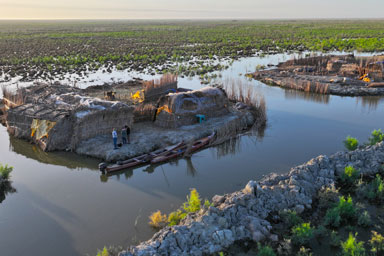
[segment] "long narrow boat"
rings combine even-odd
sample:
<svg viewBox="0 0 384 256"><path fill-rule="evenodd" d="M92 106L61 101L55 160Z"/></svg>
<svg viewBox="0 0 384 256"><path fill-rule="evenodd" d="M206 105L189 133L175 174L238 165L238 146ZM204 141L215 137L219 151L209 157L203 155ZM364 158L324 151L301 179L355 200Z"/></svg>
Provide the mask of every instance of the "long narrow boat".
<svg viewBox="0 0 384 256"><path fill-rule="evenodd" d="M161 156L168 153L169 152L178 148L183 145L184 145L184 141L179 143L165 148L157 150L150 153L139 156L123 161L107 166L103 169L104 168L100 168L103 172L103 170L107 172L108 173L118 171L129 168L137 166L144 164L149 163L153 158Z"/></svg>
<svg viewBox="0 0 384 256"><path fill-rule="evenodd" d="M190 149L187 144L186 146L185 144L178 147L173 150L168 152L165 154L156 157L151 160L151 164L156 164L168 161L175 158L179 157L188 151L190 153L191 153L195 152L209 144L213 139L215 135L215 132L211 134L211 135L196 141L190 146Z"/></svg>

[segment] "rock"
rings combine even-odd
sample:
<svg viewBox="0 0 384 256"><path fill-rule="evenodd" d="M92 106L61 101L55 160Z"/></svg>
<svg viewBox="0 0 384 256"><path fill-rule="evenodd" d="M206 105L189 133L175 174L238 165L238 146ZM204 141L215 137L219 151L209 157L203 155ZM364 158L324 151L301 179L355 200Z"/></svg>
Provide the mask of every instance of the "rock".
<svg viewBox="0 0 384 256"><path fill-rule="evenodd" d="M300 214L303 212L304 212L305 208L303 205L296 205L295 208L294 208L297 213Z"/></svg>
<svg viewBox="0 0 384 256"><path fill-rule="evenodd" d="M258 184L256 181L251 180L251 181L248 182L246 186L243 190L244 195L245 194L249 194L254 195L256 196Z"/></svg>
<svg viewBox="0 0 384 256"><path fill-rule="evenodd" d="M300 214L306 209L312 209L312 199L322 187L333 187L336 181L335 171L339 174L349 164L361 166L361 173L368 174L378 171L384 158L384 142L372 147L361 148L355 151L346 153L340 152L335 154L330 157L320 156L303 165L292 168L289 173L280 175L272 174L267 176L259 182L250 180L243 190L222 196L214 196L212 201L215 206L210 206L207 210L188 215L178 226L164 228L154 235L152 239L128 250L120 253L120 256L143 255L193 255L199 256L216 253L225 249L236 241L249 240L259 242L267 238L274 242L279 242L279 237L275 234L271 234L272 226L266 219L272 213L285 209L293 209ZM274 221L279 221L279 217L272 216Z"/></svg>

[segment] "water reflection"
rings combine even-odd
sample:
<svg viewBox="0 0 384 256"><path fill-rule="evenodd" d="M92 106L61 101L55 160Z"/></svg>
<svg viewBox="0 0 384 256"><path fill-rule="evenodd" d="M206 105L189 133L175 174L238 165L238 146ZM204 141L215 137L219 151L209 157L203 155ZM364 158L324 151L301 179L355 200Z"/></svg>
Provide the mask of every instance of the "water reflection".
<svg viewBox="0 0 384 256"><path fill-rule="evenodd" d="M295 90L286 89L285 88L284 93L285 98L290 100L303 99L307 101L312 101L317 103L328 104L330 100L330 95L319 94L315 93L306 92Z"/></svg>
<svg viewBox="0 0 384 256"><path fill-rule="evenodd" d="M50 152L48 153L43 151L38 147L23 140L15 138L9 135L9 139L10 143L9 146L9 150L26 157L30 159L36 160L42 163L54 165L64 166L70 169L79 169L86 168L96 170L98 165L98 160L87 157L83 157L78 155L74 153L66 152Z"/></svg>
<svg viewBox="0 0 384 256"><path fill-rule="evenodd" d="M2 203L5 199L7 195L13 193L17 192L17 190L13 187L12 186L12 182L7 180L6 181L0 182L0 203Z"/></svg>
<svg viewBox="0 0 384 256"><path fill-rule="evenodd" d="M368 110L369 111L375 111L377 108L379 104L379 103L384 102L384 97L378 96L364 96L362 97L356 97L356 102L357 104L361 103L362 107Z"/></svg>

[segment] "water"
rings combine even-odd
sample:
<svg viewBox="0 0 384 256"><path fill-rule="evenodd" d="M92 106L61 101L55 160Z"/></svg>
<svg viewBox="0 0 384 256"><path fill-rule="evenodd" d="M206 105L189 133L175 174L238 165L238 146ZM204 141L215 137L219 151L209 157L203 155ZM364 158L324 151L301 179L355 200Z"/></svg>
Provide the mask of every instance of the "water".
<svg viewBox="0 0 384 256"><path fill-rule="evenodd" d="M251 179L258 179L270 172L286 172L291 167L305 162L311 158L321 154L330 154L343 149L342 141L348 135L356 137L361 141L366 141L371 131L377 128L384 128L384 99L378 97L358 98L318 95L309 94L267 86L256 81L249 81L265 98L267 105L268 125L263 134L257 137L251 133L213 148L210 148L193 155L190 161L183 159L152 168L146 166L107 178L100 175L97 169L98 160L81 157L68 153L44 153L31 144L15 139L10 139L4 127L0 127L0 162L9 164L15 167L12 174L13 186L18 192L9 194L0 205L0 246L2 255L12 256L17 255L95 255L97 248L101 248L105 245L120 245L127 246L150 238L154 232L147 224L149 215L158 209L166 213L178 208L191 188L196 188L203 198L210 198L214 195L232 192L242 188ZM287 55L274 55L263 58L256 57L242 59L234 62L230 69L222 72L222 80L229 78L240 79L249 82L238 73L244 74L254 70L256 65L276 64L291 57ZM198 79L180 78L179 87L201 88Z"/></svg>

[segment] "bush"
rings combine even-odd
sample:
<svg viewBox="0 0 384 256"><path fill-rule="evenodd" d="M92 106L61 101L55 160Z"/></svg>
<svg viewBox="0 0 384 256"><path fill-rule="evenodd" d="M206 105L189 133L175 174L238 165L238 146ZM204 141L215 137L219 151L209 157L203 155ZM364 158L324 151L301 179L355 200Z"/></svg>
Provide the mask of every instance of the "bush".
<svg viewBox="0 0 384 256"><path fill-rule="evenodd" d="M330 245L334 247L339 247L340 245L340 241L341 241L340 237L336 231L332 231L331 233L330 240Z"/></svg>
<svg viewBox="0 0 384 256"><path fill-rule="evenodd" d="M382 129L377 129L379 130L375 130L371 133L371 137L369 139L369 143L370 145L374 145L384 140L384 133L380 130Z"/></svg>
<svg viewBox="0 0 384 256"><path fill-rule="evenodd" d="M167 222L167 218L166 214L162 215L160 210L157 211L153 213L149 217L150 220L149 225L151 225L153 227L158 229L163 227L165 226Z"/></svg>
<svg viewBox="0 0 384 256"><path fill-rule="evenodd" d="M98 252L97 255L98 256L109 256L109 253L107 248L105 247L104 246L103 250Z"/></svg>
<svg viewBox="0 0 384 256"><path fill-rule="evenodd" d="M172 211L169 215L168 220L168 225L171 226L178 225L182 219L184 219L186 217L187 213L180 211L182 210L178 210L173 212Z"/></svg>
<svg viewBox="0 0 384 256"><path fill-rule="evenodd" d="M357 232L354 237L350 232L349 235L348 239L344 242L341 243L342 251L342 255L345 256L361 256L365 255L365 249L363 245L365 243L361 242L357 242L356 238L357 234Z"/></svg>
<svg viewBox="0 0 384 256"><path fill-rule="evenodd" d="M334 207L330 209L327 211L325 216L324 223L325 225L335 227L335 228L339 227L341 223L345 223L349 221L354 221L356 218L356 209L354 205L353 204L351 196L348 196L347 201L343 195L339 199L339 203Z"/></svg>
<svg viewBox="0 0 384 256"><path fill-rule="evenodd" d="M365 197L371 201L376 201L374 202L380 203L384 198L384 182L380 175L378 174L377 174L375 179L368 184L366 185L362 188L362 191Z"/></svg>
<svg viewBox="0 0 384 256"><path fill-rule="evenodd" d="M363 213L358 216L358 225L359 225L363 227L367 227L371 226L372 223L371 218L368 212L369 211L364 211Z"/></svg>
<svg viewBox="0 0 384 256"><path fill-rule="evenodd" d="M339 201L340 194L338 190L336 189L334 185L330 186L332 187L324 187L320 189L318 193L319 203L319 207L322 209L327 209L332 205Z"/></svg>
<svg viewBox="0 0 384 256"><path fill-rule="evenodd" d="M276 255L271 247L267 246L261 246L260 242L258 245L258 251L257 256L274 256Z"/></svg>
<svg viewBox="0 0 384 256"><path fill-rule="evenodd" d="M297 245L304 245L308 244L311 239L312 239L314 234L313 229L312 227L311 229L310 223L303 223L301 224L296 226L292 228L292 242Z"/></svg>
<svg viewBox="0 0 384 256"><path fill-rule="evenodd" d="M371 252L377 254L375 255L384 253L384 237L380 234L375 231L372 231L372 235L370 240L369 241L369 242L371 246Z"/></svg>
<svg viewBox="0 0 384 256"><path fill-rule="evenodd" d="M3 179L8 180L10 178L10 174L13 170L13 167L6 165L2 166L4 165L0 164L0 175Z"/></svg>
<svg viewBox="0 0 384 256"><path fill-rule="evenodd" d="M358 171L352 166L346 166L342 175L340 179L341 179L342 186L343 185L349 187L354 186L359 177L359 171Z"/></svg>
<svg viewBox="0 0 384 256"><path fill-rule="evenodd" d="M280 211L280 216L282 219L284 223L287 227L288 228L293 228L291 227L296 226L299 224L303 223L303 221L301 217L295 212L297 211L291 210L285 210L281 212Z"/></svg>
<svg viewBox="0 0 384 256"><path fill-rule="evenodd" d="M183 209L188 213L191 213L199 211L201 208L201 200L199 195L196 189L192 189L190 193L190 196L187 196L187 203L186 201L183 205Z"/></svg>
<svg viewBox="0 0 384 256"><path fill-rule="evenodd" d="M297 254L295 255L298 256L311 256L313 255L310 249L309 248L301 247Z"/></svg>
<svg viewBox="0 0 384 256"><path fill-rule="evenodd" d="M344 144L346 148L350 151L356 150L358 146L359 143L357 139L349 136L348 135L345 141L344 139Z"/></svg>
<svg viewBox="0 0 384 256"><path fill-rule="evenodd" d="M328 231L327 230L323 225L320 225L319 227L315 229L314 233L317 238L321 238L326 236Z"/></svg>

